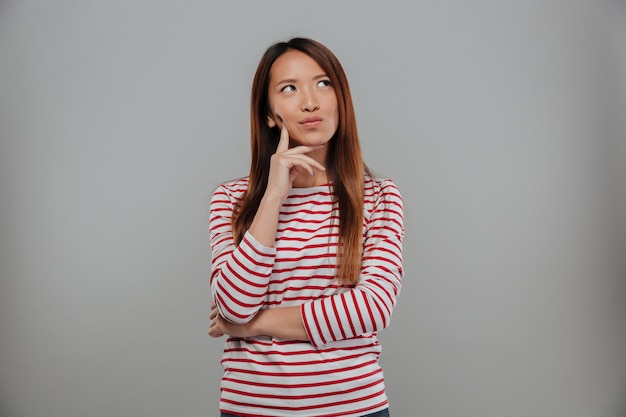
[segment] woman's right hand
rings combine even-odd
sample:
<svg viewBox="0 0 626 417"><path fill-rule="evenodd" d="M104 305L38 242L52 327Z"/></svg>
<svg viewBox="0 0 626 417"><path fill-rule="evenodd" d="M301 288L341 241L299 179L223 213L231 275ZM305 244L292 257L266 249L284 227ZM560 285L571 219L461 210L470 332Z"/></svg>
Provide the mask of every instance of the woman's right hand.
<svg viewBox="0 0 626 417"><path fill-rule="evenodd" d="M315 170L324 171L325 167L312 158L305 154L322 148L325 145L313 146L305 146L303 145L289 148L289 133L284 123L281 123L281 133L276 152L271 158L269 177L265 195L267 197L278 198L282 203L287 197L292 187L293 182L296 177L302 173L305 172L312 176L315 175Z"/></svg>
<svg viewBox="0 0 626 417"><path fill-rule="evenodd" d="M281 135L275 154L271 156L270 169L267 187L256 214L249 229L250 234L260 243L267 247L273 246L276 236L280 209L290 192L293 182L298 175L315 175L315 170L324 171L325 169L321 164L311 157L305 154L320 149L325 145L313 146L296 146L289 149L289 134L285 125L281 122Z"/></svg>

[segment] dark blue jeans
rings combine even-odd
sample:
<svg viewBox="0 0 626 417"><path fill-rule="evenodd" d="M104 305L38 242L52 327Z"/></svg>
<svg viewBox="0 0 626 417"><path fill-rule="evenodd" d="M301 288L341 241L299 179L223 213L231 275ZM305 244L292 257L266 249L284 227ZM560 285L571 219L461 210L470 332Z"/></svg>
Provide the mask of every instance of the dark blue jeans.
<svg viewBox="0 0 626 417"><path fill-rule="evenodd" d="M364 417L389 417L390 415L388 409L386 409L381 411L363 416ZM236 415L225 413L221 413L221 417L241 417Z"/></svg>

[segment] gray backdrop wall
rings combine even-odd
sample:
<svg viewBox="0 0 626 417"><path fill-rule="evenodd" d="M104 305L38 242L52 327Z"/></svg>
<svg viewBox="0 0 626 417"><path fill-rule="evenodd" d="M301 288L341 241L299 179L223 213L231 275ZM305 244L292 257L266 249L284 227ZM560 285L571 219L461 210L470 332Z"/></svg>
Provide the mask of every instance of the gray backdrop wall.
<svg viewBox="0 0 626 417"><path fill-rule="evenodd" d="M0 262L0 415L10 417L217 416L221 341L207 337L209 302L208 196L219 183L248 173L248 99L252 75L261 53L269 44L296 35L311 36L328 45L343 62L351 83L366 160L375 171L398 182L406 202L406 279L391 327L381 334L385 371L393 416L453 417L618 417L625 386L626 224L626 111L626 4L618 1L580 0L478 1L188 1L6 0L0 4Z"/></svg>

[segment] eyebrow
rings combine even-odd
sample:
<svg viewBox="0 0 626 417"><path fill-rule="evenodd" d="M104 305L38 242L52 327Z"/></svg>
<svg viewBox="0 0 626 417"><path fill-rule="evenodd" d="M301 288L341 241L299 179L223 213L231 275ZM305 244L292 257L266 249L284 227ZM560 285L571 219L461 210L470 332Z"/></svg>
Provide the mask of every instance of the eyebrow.
<svg viewBox="0 0 626 417"><path fill-rule="evenodd" d="M289 78L291 79L285 79L280 81L275 84L277 86L282 84L286 84L297 83L298 81L297 79L293 79ZM317 75L312 78L313 80L317 80L325 78L330 78L324 73Z"/></svg>

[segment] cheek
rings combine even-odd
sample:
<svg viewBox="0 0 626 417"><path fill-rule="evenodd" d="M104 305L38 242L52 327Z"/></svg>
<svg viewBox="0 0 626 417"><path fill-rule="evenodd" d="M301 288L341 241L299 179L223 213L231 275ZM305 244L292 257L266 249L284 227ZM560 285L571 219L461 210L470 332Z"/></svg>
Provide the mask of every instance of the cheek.
<svg viewBox="0 0 626 417"><path fill-rule="evenodd" d="M333 115L335 119L336 124L340 123L339 122L339 110L337 105L336 104L333 113Z"/></svg>
<svg viewBox="0 0 626 417"><path fill-rule="evenodd" d="M269 93L267 98L269 110L275 114L275 113L279 112L282 106L280 105L282 104L279 95Z"/></svg>
<svg viewBox="0 0 626 417"><path fill-rule="evenodd" d="M274 115L279 115L283 117L284 118L288 117L288 115L290 112L290 108L288 104L289 103L281 102L274 102L273 104L271 101L269 106L271 111Z"/></svg>
<svg viewBox="0 0 626 417"><path fill-rule="evenodd" d="M330 104L330 106L333 110L332 113L336 120L338 120L339 116L338 102L336 98L337 97L334 97Z"/></svg>

